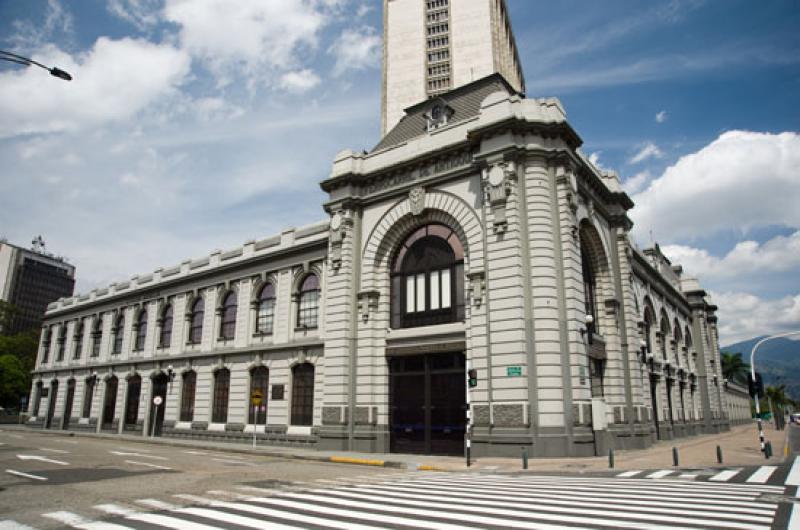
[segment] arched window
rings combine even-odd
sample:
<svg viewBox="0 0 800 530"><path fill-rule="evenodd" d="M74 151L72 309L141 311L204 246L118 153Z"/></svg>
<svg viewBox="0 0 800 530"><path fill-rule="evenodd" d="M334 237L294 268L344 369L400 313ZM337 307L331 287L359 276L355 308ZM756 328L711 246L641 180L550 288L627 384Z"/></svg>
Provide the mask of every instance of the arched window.
<svg viewBox="0 0 800 530"><path fill-rule="evenodd" d="M415 230L400 246L394 258L391 275L392 283L392 328L424 326L464 320L464 291L463 248L457 234L451 229L441 224L430 224Z"/></svg>
<svg viewBox="0 0 800 530"><path fill-rule="evenodd" d="M85 385L83 405L82 412L82 418L89 418L91 414L91 410L95 386L97 380L96 376L91 376L85 380Z"/></svg>
<svg viewBox="0 0 800 530"><path fill-rule="evenodd" d="M73 360L78 360L81 358L83 345L84 327L83 319L76 324L76 327L73 339L74 346L73 355Z"/></svg>
<svg viewBox="0 0 800 530"><path fill-rule="evenodd" d="M185 422L189 422L193 421L194 406L196 387L196 372L192 371L189 371L183 374L181 397L180 421Z"/></svg>
<svg viewBox="0 0 800 530"><path fill-rule="evenodd" d="M305 277L300 286L298 297L298 304L297 327L307 329L317 328L318 322L320 287L318 276L314 274L310 274Z"/></svg>
<svg viewBox="0 0 800 530"><path fill-rule="evenodd" d="M146 336L147 330L147 311L143 308L139 313L138 318L136 322L136 332L135 339L134 350L139 351L143 350L145 345Z"/></svg>
<svg viewBox="0 0 800 530"><path fill-rule="evenodd" d="M230 382L230 370L223 368L214 372L214 388L212 412L212 423L227 423L228 405Z"/></svg>
<svg viewBox="0 0 800 530"><path fill-rule="evenodd" d="M167 304L162 313L159 340L159 348L169 348L171 343L171 339L173 323L173 308L171 304Z"/></svg>
<svg viewBox="0 0 800 530"><path fill-rule="evenodd" d="M66 322L60 326L58 341L58 346L56 362L60 362L64 360L66 342L67 334L67 327Z"/></svg>
<svg viewBox="0 0 800 530"><path fill-rule="evenodd" d="M591 315L592 319L590 324L587 319L586 327L589 333L596 333L597 327L597 323L596 284L596 279L590 258L591 256L590 252L583 237L581 237L580 245L581 249L581 256L582 272L584 292L584 311L587 316Z"/></svg>
<svg viewBox="0 0 800 530"><path fill-rule="evenodd" d="M222 305L220 309L221 316L220 325L220 333L219 337L222 339L233 339L235 335L237 304L237 296L235 291L230 291L225 297Z"/></svg>
<svg viewBox="0 0 800 530"><path fill-rule="evenodd" d="M198 298L193 304L191 309L189 327L189 338L188 342L191 344L199 344L202 339L202 334L204 314L204 302L202 298Z"/></svg>
<svg viewBox="0 0 800 530"><path fill-rule="evenodd" d="M118 388L118 380L116 376L111 376L106 382L105 398L103 406L103 413L101 421L102 427L104 429L112 429L116 411L116 403Z"/></svg>
<svg viewBox="0 0 800 530"><path fill-rule="evenodd" d="M292 369L292 392L291 415L291 424L301 426L311 426L313 422L314 373L314 366L309 363L303 363L294 366Z"/></svg>
<svg viewBox="0 0 800 530"><path fill-rule="evenodd" d="M648 353L652 353L652 348L651 337L652 331L653 317L649 307L646 307L644 314L644 327L643 331L644 335L644 339L646 344L646 349Z"/></svg>
<svg viewBox="0 0 800 530"><path fill-rule="evenodd" d="M141 378L138 374L128 378L127 391L127 397L125 414L124 419L124 425L129 426L135 426L138 418L139 402L141 394Z"/></svg>
<svg viewBox="0 0 800 530"><path fill-rule="evenodd" d="M665 316L662 316L661 320L660 329L659 344L663 360L668 361L667 344L667 338L669 334L669 325L667 320Z"/></svg>
<svg viewBox="0 0 800 530"><path fill-rule="evenodd" d="M275 310L275 289L273 283L266 283L260 291L257 302L256 333L267 334L271 334L273 330Z"/></svg>
<svg viewBox="0 0 800 530"><path fill-rule="evenodd" d="M48 362L52 339L52 328L48 327L44 329L42 341L43 345L43 350L41 364L45 364Z"/></svg>
<svg viewBox="0 0 800 530"><path fill-rule="evenodd" d="M92 333L92 346L91 357L95 358L99 357L102 338L102 317L97 316L94 321Z"/></svg>
<svg viewBox="0 0 800 530"><path fill-rule="evenodd" d="M256 390L260 391L263 398L262 403L255 412L252 403L249 408L249 424L255 424L262 425L266 424L267 413L266 412L268 384L269 370L264 366L257 366L251 370L250 396Z"/></svg>
<svg viewBox="0 0 800 530"><path fill-rule="evenodd" d="M124 314L121 314L116 320L115 325L113 331L113 339L112 354L120 354L122 350L122 345L124 333L125 319Z"/></svg>

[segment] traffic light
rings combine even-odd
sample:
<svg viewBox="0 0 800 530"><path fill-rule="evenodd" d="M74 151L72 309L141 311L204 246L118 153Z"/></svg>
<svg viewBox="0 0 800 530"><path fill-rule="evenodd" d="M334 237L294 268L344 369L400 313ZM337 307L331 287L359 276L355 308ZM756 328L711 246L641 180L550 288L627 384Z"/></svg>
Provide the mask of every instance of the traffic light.
<svg viewBox="0 0 800 530"><path fill-rule="evenodd" d="M760 373L755 373L755 380L753 380L752 375L748 373L748 388L749 394L751 398L756 398L754 397L763 398L764 396L764 389L762 377Z"/></svg>
<svg viewBox="0 0 800 530"><path fill-rule="evenodd" d="M473 388L477 386L478 382L477 370L475 369L469 369L468 372L468 387Z"/></svg>

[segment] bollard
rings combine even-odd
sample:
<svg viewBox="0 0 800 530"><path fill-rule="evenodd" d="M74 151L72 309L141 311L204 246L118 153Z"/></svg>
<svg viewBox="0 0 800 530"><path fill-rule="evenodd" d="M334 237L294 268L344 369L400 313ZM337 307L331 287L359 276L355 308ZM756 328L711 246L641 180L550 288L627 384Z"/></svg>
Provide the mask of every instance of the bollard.
<svg viewBox="0 0 800 530"><path fill-rule="evenodd" d="M608 458L609 462L609 468L614 468L615 464L614 453L613 449L609 449L609 454Z"/></svg>
<svg viewBox="0 0 800 530"><path fill-rule="evenodd" d="M673 461L673 466L677 467L678 465L679 467L679 458L678 451L677 447L673 447L672 451Z"/></svg>
<svg viewBox="0 0 800 530"><path fill-rule="evenodd" d="M717 459L718 463L721 464L723 463L723 455L721 446L717 445L716 447Z"/></svg>
<svg viewBox="0 0 800 530"><path fill-rule="evenodd" d="M523 469L526 470L528 469L528 456L527 447L523 447L522 450L522 459Z"/></svg>
<svg viewBox="0 0 800 530"><path fill-rule="evenodd" d="M765 447L765 455L766 459L769 459L772 455L772 449L771 442L767 441Z"/></svg>

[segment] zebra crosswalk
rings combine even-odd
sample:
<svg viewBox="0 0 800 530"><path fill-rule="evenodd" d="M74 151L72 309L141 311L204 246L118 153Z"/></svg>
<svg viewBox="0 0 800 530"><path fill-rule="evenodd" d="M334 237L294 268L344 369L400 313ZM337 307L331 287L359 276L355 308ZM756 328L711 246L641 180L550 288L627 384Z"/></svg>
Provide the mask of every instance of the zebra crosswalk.
<svg viewBox="0 0 800 530"><path fill-rule="evenodd" d="M93 506L92 513L50 512L41 515L65 527L96 530L177 528L191 530L258 528L263 529L317 528L351 530L370 530L386 528L426 528L440 530L458 530L476 528L528 529L593 528L646 529L686 528L759 530L773 528L780 503L763 498L763 494L782 495L787 488L750 482L741 483L653 480L644 476L608 477L517 475L414 472L338 482L327 481L292 485L275 489L244 485L225 490L213 490L200 494L177 493L165 499L145 498L123 503L104 503Z"/></svg>
<svg viewBox="0 0 800 530"><path fill-rule="evenodd" d="M800 456L791 467L770 465L721 468L693 469L629 470L617 473L614 477L621 478L676 479L716 482L722 482L756 484L766 484L782 486L800 486Z"/></svg>

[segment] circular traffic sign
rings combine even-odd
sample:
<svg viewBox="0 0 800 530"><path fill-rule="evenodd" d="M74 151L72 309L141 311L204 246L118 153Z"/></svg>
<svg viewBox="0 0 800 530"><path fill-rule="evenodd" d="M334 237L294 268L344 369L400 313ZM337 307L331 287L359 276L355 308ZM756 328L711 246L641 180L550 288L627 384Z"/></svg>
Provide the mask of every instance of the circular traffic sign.
<svg viewBox="0 0 800 530"><path fill-rule="evenodd" d="M155 396L153 399L153 401L154 405L159 406L163 403L163 398L160 396Z"/></svg>

